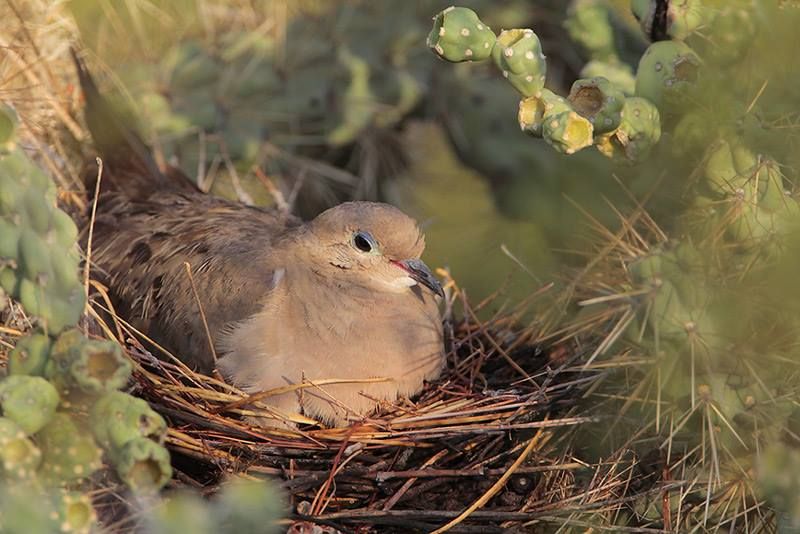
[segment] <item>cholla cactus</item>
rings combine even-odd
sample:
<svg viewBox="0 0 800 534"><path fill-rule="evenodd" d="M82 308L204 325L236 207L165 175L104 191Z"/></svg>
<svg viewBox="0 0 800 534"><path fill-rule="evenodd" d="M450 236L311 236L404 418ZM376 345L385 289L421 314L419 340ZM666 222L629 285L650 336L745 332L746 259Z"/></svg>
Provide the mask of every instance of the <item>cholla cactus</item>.
<svg viewBox="0 0 800 534"><path fill-rule="evenodd" d="M249 532L258 531L268 534L281 532L280 526L275 522L275 518L280 517L285 506L281 496L274 486L264 481L239 479L235 479L225 485L219 495L215 504L217 511L217 516L223 530L227 532Z"/></svg>
<svg viewBox="0 0 800 534"><path fill-rule="evenodd" d="M654 42L668 39L684 40L706 22L710 15L706 11L701 0L632 0L631 7L634 15L639 21L645 35Z"/></svg>
<svg viewBox="0 0 800 534"><path fill-rule="evenodd" d="M542 137L544 121L548 118L572 110L568 101L564 98L547 89L542 89L540 92L533 96L521 100L519 104L518 119L521 130L535 137Z"/></svg>
<svg viewBox="0 0 800 534"><path fill-rule="evenodd" d="M593 127L591 122L574 111L570 110L549 116L543 121L542 136L546 142L558 151L565 154L572 154L593 144Z"/></svg>
<svg viewBox="0 0 800 534"><path fill-rule="evenodd" d="M589 120L593 126L595 134L607 133L616 129L620 125L625 98L621 90L615 86L607 79L602 77L580 79L574 82L567 99L577 113Z"/></svg>
<svg viewBox="0 0 800 534"><path fill-rule="evenodd" d="M622 113L622 119L618 128L614 131L598 137L596 144L597 148L608 157L623 159L635 163L644 160L661 137L661 124L659 111L648 100L636 97L625 98Z"/></svg>
<svg viewBox="0 0 800 534"><path fill-rule="evenodd" d="M62 334L53 345L50 359L47 364L45 372L46 377L55 382L62 392L68 392L74 389L87 394L99 394L122 388L130 378L132 367L130 360L125 356L117 343L109 341L85 339L77 330L71 330Z"/></svg>
<svg viewBox="0 0 800 534"><path fill-rule="evenodd" d="M138 438L148 438L158 443L162 443L166 434L166 423L162 417L150 408L146 401L121 392L116 391L107 394L96 401L90 409L90 425L97 442L107 451L118 451L129 442Z"/></svg>
<svg viewBox="0 0 800 534"><path fill-rule="evenodd" d="M637 69L636 80L636 95L647 99L654 103L662 112L680 103L687 88L695 82L700 64L700 60L695 52L685 44L677 41L662 41L651 44L642 56Z"/></svg>
<svg viewBox="0 0 800 534"><path fill-rule="evenodd" d="M4 417L14 421L28 435L34 434L46 425L54 415L60 400L57 390L46 380L40 377L20 375L12 375L0 381L0 405Z"/></svg>
<svg viewBox="0 0 800 534"><path fill-rule="evenodd" d="M632 96L635 91L635 86L636 80L632 68L626 64L617 62L611 63L597 60L593 60L586 63L580 72L580 78L588 78L603 77L607 79L622 92L626 96Z"/></svg>
<svg viewBox="0 0 800 534"><path fill-rule="evenodd" d="M76 482L87 478L101 467L101 460L102 452L90 434L78 426L71 416L63 413L57 413L51 420L36 436L37 441L43 452L43 460L39 475L45 480L55 484Z"/></svg>
<svg viewBox="0 0 800 534"><path fill-rule="evenodd" d="M170 479L172 475L169 453L163 446L147 438L139 437L129 441L119 449L111 449L110 458L118 475L134 493L153 493L159 491Z"/></svg>
<svg viewBox="0 0 800 534"><path fill-rule="evenodd" d="M24 430L16 423L10 419L0 416L0 475L0 479L29 479L34 476L42 460L42 454L40 450L27 436Z"/></svg>
<svg viewBox="0 0 800 534"><path fill-rule="evenodd" d="M532 96L541 91L544 86L546 75L546 61L538 36L530 29L514 29L502 31L497 38L491 54L495 64L512 86L525 96Z"/></svg>
<svg viewBox="0 0 800 534"><path fill-rule="evenodd" d="M38 316L47 332L57 333L76 322L84 308L84 291L77 277L79 258L75 243L77 229L69 216L56 207L56 192L53 183L17 149L0 157L0 234L4 235L0 249L0 286L13 297L18 299L30 314Z"/></svg>
<svg viewBox="0 0 800 534"><path fill-rule="evenodd" d="M588 56L594 60L611 63L617 63L618 59L615 44L614 30L610 20L609 6L604 2L596 0L575 0L570 4L564 26L571 38L583 48Z"/></svg>
<svg viewBox="0 0 800 534"><path fill-rule="evenodd" d="M433 28L428 36L427 41L428 46L441 58L451 62L478 61L486 59L491 55L496 37L490 28L480 20L475 12L468 8L452 6L435 15Z"/></svg>
<svg viewBox="0 0 800 534"><path fill-rule="evenodd" d="M47 335L38 332L34 332L25 337L18 340L14 348L9 355L8 360L8 373L11 375L31 375L40 376L44 374L45 366L49 357L51 345L51 340Z"/></svg>

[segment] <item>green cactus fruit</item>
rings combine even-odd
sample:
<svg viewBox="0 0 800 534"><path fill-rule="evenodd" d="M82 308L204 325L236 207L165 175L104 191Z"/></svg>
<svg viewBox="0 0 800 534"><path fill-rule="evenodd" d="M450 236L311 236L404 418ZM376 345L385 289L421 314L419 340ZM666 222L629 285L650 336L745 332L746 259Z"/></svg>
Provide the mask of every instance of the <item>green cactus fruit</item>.
<svg viewBox="0 0 800 534"><path fill-rule="evenodd" d="M517 91L527 97L533 96L541 91L544 87L546 75L546 61L538 36L530 29L503 30L498 37L492 50L492 57L496 66L500 69L503 75Z"/></svg>
<svg viewBox="0 0 800 534"><path fill-rule="evenodd" d="M684 40L706 22L711 14L706 12L701 0L632 0L631 7L634 15L640 23L642 30L651 41L661 41L669 39Z"/></svg>
<svg viewBox="0 0 800 534"><path fill-rule="evenodd" d="M166 435L167 425L163 418L151 408L146 401L118 391L114 391L98 399L91 408L89 420L92 431L98 443L106 450L119 450L130 441L136 438L143 437L161 443Z"/></svg>
<svg viewBox="0 0 800 534"><path fill-rule="evenodd" d="M57 522L58 518L57 510L53 506L51 495L44 490L35 478L26 480L15 480L13 484L0 484L0 531L4 534L53 534L61 531Z"/></svg>
<svg viewBox="0 0 800 534"><path fill-rule="evenodd" d="M36 376L12 375L5 378L0 384L0 406L3 412L3 416L14 421L29 435L36 433L47 424L54 414L59 403L59 396L54 386L43 378Z"/></svg>
<svg viewBox="0 0 800 534"><path fill-rule="evenodd" d="M604 77L621 90L625 96L634 96L636 80L632 69L628 64L617 62L605 62L597 60L592 60L584 65L580 73L580 78L585 78Z"/></svg>
<svg viewBox="0 0 800 534"><path fill-rule="evenodd" d="M543 126L545 118L557 115L571 110L570 104L562 97L547 89L542 89L540 92L533 96L521 100L519 104L518 119L521 130L535 137L542 137Z"/></svg>
<svg viewBox="0 0 800 534"><path fill-rule="evenodd" d="M135 493L154 493L161 489L170 479L172 475L169 453L163 446L147 438L141 437L128 441L119 451L111 451L110 458L121 480Z"/></svg>
<svg viewBox="0 0 800 534"><path fill-rule="evenodd" d="M147 532L154 534L184 534L188 532L199 534L211 534L217 532L229 532L219 529L216 523L216 518L212 516L211 508L198 496L192 493L185 492L170 495L159 503L153 513L148 515L145 519L147 523Z"/></svg>
<svg viewBox="0 0 800 534"><path fill-rule="evenodd" d="M615 41L614 30L611 23L609 7L606 3L595 0L573 0L567 11L567 17L564 23L564 27L567 31L571 39L582 47L588 57L603 61L611 61L616 60L617 56L615 48Z"/></svg>
<svg viewBox="0 0 800 534"><path fill-rule="evenodd" d="M596 143L597 148L608 157L617 158L623 158L629 162L636 163L643 161L660 139L661 135L660 115L656 107L646 99L635 97L626 98L623 106L621 123L615 131L599 136Z"/></svg>
<svg viewBox="0 0 800 534"><path fill-rule="evenodd" d="M278 522L285 513L285 505L282 496L275 486L267 480L249 480L238 478L224 485L214 504L215 516L219 519L223 532L260 532L266 534L277 534L284 530Z"/></svg>
<svg viewBox="0 0 800 534"><path fill-rule="evenodd" d="M34 475L42 460L42 453L26 435L25 430L12 420L5 417L0 417L0 475L6 478L21 479L30 478Z"/></svg>
<svg viewBox="0 0 800 534"><path fill-rule="evenodd" d="M69 414L62 413L56 413L51 420L36 436L43 453L43 461L39 472L40 476L46 480L57 483L67 483L76 482L90 476L102 466L101 460L102 452L90 434L79 427Z"/></svg>
<svg viewBox="0 0 800 534"><path fill-rule="evenodd" d="M90 340L85 338L76 329L62 333L53 346L50 358L45 370L45 376L56 381L62 391L75 387L87 394L100 394L123 388L129 379L132 371L132 364L122 351L121 347L115 342L103 340Z"/></svg>
<svg viewBox="0 0 800 534"><path fill-rule="evenodd" d="M18 119L15 111L7 105L0 103L0 154L13 150L15 146L16 129L18 124Z"/></svg>
<svg viewBox="0 0 800 534"><path fill-rule="evenodd" d="M57 519L58 527L60 532L75 534L88 534L92 531L96 524L97 516L96 512L88 495L78 492L61 490L56 492L53 498L53 506Z"/></svg>
<svg viewBox="0 0 800 534"><path fill-rule="evenodd" d="M8 374L13 375L28 375L41 376L44 372L44 367L50 354L50 338L43 334L39 333L33 333L17 341L17 344L8 356Z"/></svg>
<svg viewBox="0 0 800 534"><path fill-rule="evenodd" d="M20 279L16 275L15 270L9 267L4 267L0 266L0 287L6 292L12 295L17 295L19 292Z"/></svg>
<svg viewBox="0 0 800 534"><path fill-rule="evenodd" d="M333 146L341 146L354 141L363 130L371 123L376 109L375 100L369 85L370 69L369 64L362 58L355 55L345 48L340 48L338 55L339 61L348 72L350 77L349 84L342 101L343 112L341 124L329 133L327 137L328 143Z"/></svg>
<svg viewBox="0 0 800 534"><path fill-rule="evenodd" d="M542 135L545 141L559 152L566 154L572 154L593 144L593 128L591 122L574 111L566 111L558 114L545 117L542 129Z"/></svg>
<svg viewBox="0 0 800 534"><path fill-rule="evenodd" d="M427 45L441 58L451 62L477 61L487 59L491 54L496 39L495 35L487 25L481 22L477 14L469 8L452 6L437 14L434 18L433 27L427 38Z"/></svg>
<svg viewBox="0 0 800 534"><path fill-rule="evenodd" d="M648 99L663 111L680 104L683 100L685 93L696 81L700 65L700 61L696 53L684 43L676 41L662 41L651 44L642 56L638 66L636 77L636 96Z"/></svg>
<svg viewBox="0 0 800 534"><path fill-rule="evenodd" d="M581 79L574 82L567 99L577 113L590 121L596 134L606 133L615 130L621 122L621 114L625 99L624 93L602 76L597 78Z"/></svg>

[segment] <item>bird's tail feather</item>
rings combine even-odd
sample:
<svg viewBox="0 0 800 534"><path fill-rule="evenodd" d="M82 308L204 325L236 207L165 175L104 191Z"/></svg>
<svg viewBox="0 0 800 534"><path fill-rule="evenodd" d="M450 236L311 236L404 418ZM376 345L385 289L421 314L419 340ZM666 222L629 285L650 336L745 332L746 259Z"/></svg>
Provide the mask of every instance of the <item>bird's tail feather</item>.
<svg viewBox="0 0 800 534"><path fill-rule="evenodd" d="M120 191L131 199L143 199L149 197L154 191L168 189L197 190L192 181L177 169L171 168L163 172L157 164L150 149L134 129L127 124L123 114L112 105L110 101L101 95L96 83L77 52L71 49L85 103L85 119L96 148L103 162L104 170L101 183L103 187ZM86 173L85 182L89 190L93 190L96 173Z"/></svg>

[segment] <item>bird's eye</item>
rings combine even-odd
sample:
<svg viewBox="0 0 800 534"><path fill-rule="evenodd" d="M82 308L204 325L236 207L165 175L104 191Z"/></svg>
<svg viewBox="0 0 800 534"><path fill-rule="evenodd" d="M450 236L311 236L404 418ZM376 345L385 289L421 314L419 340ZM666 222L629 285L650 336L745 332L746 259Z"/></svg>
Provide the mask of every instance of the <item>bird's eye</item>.
<svg viewBox="0 0 800 534"><path fill-rule="evenodd" d="M356 248L361 251L365 253L372 252L375 247L373 237L368 233L359 231L355 233L353 237L353 243Z"/></svg>

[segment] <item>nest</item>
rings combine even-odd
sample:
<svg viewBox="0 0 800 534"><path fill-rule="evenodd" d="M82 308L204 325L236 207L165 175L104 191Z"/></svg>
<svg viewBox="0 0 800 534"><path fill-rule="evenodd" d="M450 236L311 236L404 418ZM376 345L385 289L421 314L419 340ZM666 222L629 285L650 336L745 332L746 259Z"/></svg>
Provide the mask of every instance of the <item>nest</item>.
<svg viewBox="0 0 800 534"><path fill-rule="evenodd" d="M144 398L171 423L166 445L171 450L176 474L173 485L210 489L231 473L274 477L291 497L294 529L314 524L345 532L368 526L431 531L448 524L453 532L494 532L535 520L544 513L564 512L563 499L570 496L579 504L586 488L574 486L575 472L585 470L586 464L566 456L558 432L592 420L581 414L579 401L600 375L575 364L583 356L576 342L564 341L554 344L555 336L544 334L542 322L535 321L525 329L517 323L525 305L483 321L478 318L489 302L473 307L451 279L446 303L447 365L440 379L427 385L417 399L383 403L375 414L337 429L307 423L294 430L256 427L246 423L245 416L270 416L264 401L286 388L248 395L212 376L195 373L173 357L162 353L157 357L140 342L141 336L115 317L113 328L101 322L102 328L125 344L136 365L134 393ZM325 382L306 382L292 388L312 392L324 392ZM121 531L136 522L131 518L116 522ZM458 320L452 309L461 308Z"/></svg>

